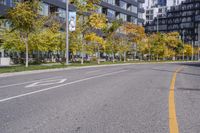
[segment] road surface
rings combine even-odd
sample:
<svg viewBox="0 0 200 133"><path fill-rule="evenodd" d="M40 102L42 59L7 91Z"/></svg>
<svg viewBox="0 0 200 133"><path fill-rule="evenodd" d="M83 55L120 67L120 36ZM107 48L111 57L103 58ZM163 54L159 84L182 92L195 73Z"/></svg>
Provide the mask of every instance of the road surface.
<svg viewBox="0 0 200 133"><path fill-rule="evenodd" d="M37 74L32 74L17 76L6 77L0 78L0 133L170 133L200 133L200 64L196 63L187 63L183 64L141 64L117 66L111 66L92 68L85 68L73 70L66 70L54 72L48 72Z"/></svg>

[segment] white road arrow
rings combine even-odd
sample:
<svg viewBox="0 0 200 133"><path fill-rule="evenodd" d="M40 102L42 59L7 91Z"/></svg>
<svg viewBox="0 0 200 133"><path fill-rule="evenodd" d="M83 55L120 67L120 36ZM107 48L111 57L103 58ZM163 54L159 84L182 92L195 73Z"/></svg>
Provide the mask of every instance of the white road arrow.
<svg viewBox="0 0 200 133"><path fill-rule="evenodd" d="M24 87L26 88L35 87L42 86L46 86L51 85L64 83L67 79L55 79L53 80L49 80L36 82L28 85Z"/></svg>

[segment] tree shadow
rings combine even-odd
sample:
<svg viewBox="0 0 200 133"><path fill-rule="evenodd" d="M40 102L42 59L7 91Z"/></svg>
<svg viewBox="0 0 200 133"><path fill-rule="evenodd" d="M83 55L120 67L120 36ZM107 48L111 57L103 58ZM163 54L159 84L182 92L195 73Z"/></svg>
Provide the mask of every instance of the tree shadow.
<svg viewBox="0 0 200 133"><path fill-rule="evenodd" d="M177 88L177 90L188 91L200 91L200 88Z"/></svg>
<svg viewBox="0 0 200 133"><path fill-rule="evenodd" d="M193 76L197 76L200 77L200 74L189 73L181 71L182 72L177 72L180 74L189 75ZM174 71L167 70L159 69L151 69L157 71L167 72L174 73Z"/></svg>
<svg viewBox="0 0 200 133"><path fill-rule="evenodd" d="M195 62L193 63L178 63L178 65L187 66L195 67L199 67L200 70L200 62Z"/></svg>

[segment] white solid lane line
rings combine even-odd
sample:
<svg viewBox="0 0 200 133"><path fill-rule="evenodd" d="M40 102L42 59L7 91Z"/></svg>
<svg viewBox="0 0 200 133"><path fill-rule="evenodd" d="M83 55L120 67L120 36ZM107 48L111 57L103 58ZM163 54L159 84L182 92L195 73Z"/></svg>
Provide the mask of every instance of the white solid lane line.
<svg viewBox="0 0 200 133"><path fill-rule="evenodd" d="M74 81L68 83L62 84L55 86L39 90L30 92L29 93L25 93L23 94L10 97L6 98L0 100L0 103L16 99L18 98L27 96L38 93L43 92L54 89L65 86L81 82L86 81L92 79L103 77L115 74L121 73L129 70L123 70L121 71L113 72L105 74L100 75L87 78Z"/></svg>
<svg viewBox="0 0 200 133"><path fill-rule="evenodd" d="M42 81L54 79L63 78L61 76L57 76L55 77L43 79L34 80L30 81L24 82L13 84L6 85L0 86L0 90L1 88L5 88L9 87L22 85L34 82Z"/></svg>

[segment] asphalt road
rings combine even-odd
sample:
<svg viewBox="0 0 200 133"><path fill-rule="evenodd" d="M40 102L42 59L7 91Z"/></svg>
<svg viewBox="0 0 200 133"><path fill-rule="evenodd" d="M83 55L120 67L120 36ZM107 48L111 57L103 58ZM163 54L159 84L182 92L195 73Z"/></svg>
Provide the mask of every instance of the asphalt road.
<svg viewBox="0 0 200 133"><path fill-rule="evenodd" d="M171 80L175 71L182 66L181 71L177 73L174 90L175 94L175 108L178 126L180 133L200 133L200 63L187 63L183 64L144 64L117 66L112 66L93 68L88 68L72 70L66 70L54 72L48 72L37 74L32 74L0 78L0 133L170 133L169 122L169 96Z"/></svg>

